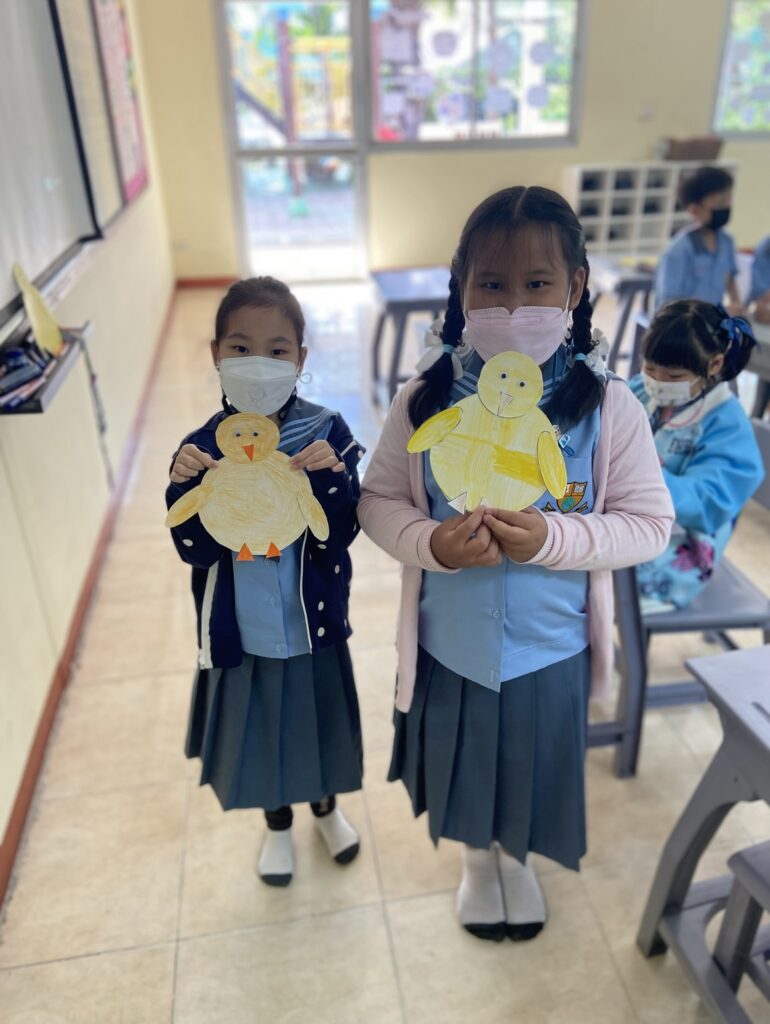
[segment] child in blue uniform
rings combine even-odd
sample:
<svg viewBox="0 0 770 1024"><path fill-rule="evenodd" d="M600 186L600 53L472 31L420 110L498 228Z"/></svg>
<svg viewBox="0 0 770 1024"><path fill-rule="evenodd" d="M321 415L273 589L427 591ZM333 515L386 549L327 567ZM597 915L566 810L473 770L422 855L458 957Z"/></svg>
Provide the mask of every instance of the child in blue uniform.
<svg viewBox="0 0 770 1024"><path fill-rule="evenodd" d="M672 241L661 256L656 273L655 296L656 309L672 299L695 298L716 304L722 303L725 291L729 293L730 303L728 309L732 316L744 313L736 281L737 270L733 238L723 229L729 220L731 209L733 180L731 175L723 169L712 167L701 167L683 181L680 190L680 201L692 218L692 224L681 231Z"/></svg>
<svg viewBox="0 0 770 1024"><path fill-rule="evenodd" d="M292 803L310 802L319 832L337 863L349 863L359 851L359 838L336 804L335 794L362 788L362 746L359 711L347 638L350 634L348 605L351 565L347 550L357 532L356 507L360 490L356 465L363 453L341 415L297 397L296 385L305 362L304 319L299 304L286 285L269 277L234 283L219 307L211 349L224 394L223 409L185 439L174 458L166 499L168 506L200 482L202 469L215 470L221 454L214 439L217 426L233 412L256 412L270 417L280 428L280 450L292 457L292 468L307 475L327 517L331 534L322 544L308 531L276 559L241 560L209 535L197 515L171 530L180 557L192 567L192 586L198 617L199 667L193 695L186 747L187 756L202 758L201 784L210 783L224 809L256 807L266 809L267 831L258 864L259 876L269 885L288 885L293 874Z"/></svg>
<svg viewBox="0 0 770 1024"><path fill-rule="evenodd" d="M752 267L751 288L748 302L753 303L753 315L759 323L770 324L770 235L760 242L755 251Z"/></svg>
<svg viewBox="0 0 770 1024"><path fill-rule="evenodd" d="M528 854L534 851L576 870L585 851L584 764L588 692L606 693L612 658L611 569L657 555L666 546L673 514L644 414L624 382L607 373L603 360L605 341L592 331L585 238L579 221L563 197L545 188L518 186L491 195L470 215L452 261L446 317L423 374L396 396L364 482L359 512L362 527L377 544L403 563L394 746L389 778L404 782L416 816L427 812L430 835L463 843L464 870L457 898L458 921L471 933L483 939L532 939L546 923L546 905ZM498 394L501 410L528 384L515 373L501 372L496 357L516 352L530 357L542 372L541 405L553 424L565 459L568 484L563 494L543 493L530 509L514 512L480 506L467 514L450 505L433 475L431 456L407 451L410 437L432 415L480 392L482 376L487 397Z"/></svg>
<svg viewBox="0 0 770 1024"><path fill-rule="evenodd" d="M762 481L765 471L749 420L727 384L744 368L755 343L747 321L729 317L725 309L692 299L670 303L655 317L646 340L643 372L629 384L648 412L666 482L674 503L676 522L668 548L661 556L636 568L644 611L660 611L688 605L704 588L729 539L739 513Z"/></svg>

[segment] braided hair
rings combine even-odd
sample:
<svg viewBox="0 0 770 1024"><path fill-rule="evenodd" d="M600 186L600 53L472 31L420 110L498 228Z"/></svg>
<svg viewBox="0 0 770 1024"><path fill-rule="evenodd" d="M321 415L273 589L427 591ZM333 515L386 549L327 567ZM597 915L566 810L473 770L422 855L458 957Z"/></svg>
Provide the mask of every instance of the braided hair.
<svg viewBox="0 0 770 1024"><path fill-rule="evenodd" d="M659 366L688 369L698 377L709 380L709 365L714 357L720 354L724 356L724 364L716 379L711 379L710 383L733 380L747 365L752 349L756 343L748 323L740 318L730 318L723 307L695 299L685 299L668 302L655 316L645 340L643 352L644 359Z"/></svg>
<svg viewBox="0 0 770 1024"><path fill-rule="evenodd" d="M569 204L557 193L546 188L517 186L499 191L486 199L472 212L463 230L451 263L449 294L442 336L443 344L456 347L460 344L465 323L462 306L462 297L473 260L483 244L495 236L502 237L506 245L515 245L515 235L525 226L538 225L558 243L570 277L581 267L587 277L580 301L574 311L569 347L572 355L591 351L591 306L588 285L589 268L581 225ZM581 360L575 362L556 390L543 411L564 430L575 424L595 410L602 401L604 385ZM413 424L417 427L437 411L447 406L453 381L452 354L446 352L419 377L421 382L409 399L409 414Z"/></svg>

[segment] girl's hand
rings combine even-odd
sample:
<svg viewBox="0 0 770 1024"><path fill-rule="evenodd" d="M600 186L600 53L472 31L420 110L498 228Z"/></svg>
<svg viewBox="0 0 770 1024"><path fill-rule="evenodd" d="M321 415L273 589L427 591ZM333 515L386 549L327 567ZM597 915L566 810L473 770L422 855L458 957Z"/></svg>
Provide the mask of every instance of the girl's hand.
<svg viewBox="0 0 770 1024"><path fill-rule="evenodd" d="M170 478L171 482L178 484L184 483L195 477L203 470L216 468L218 463L210 454L192 444L185 444L179 451L172 467Z"/></svg>
<svg viewBox="0 0 770 1024"><path fill-rule="evenodd" d="M323 469L330 469L336 473L344 471L346 467L344 463L339 459L331 445L325 439L314 442L291 458L290 463L291 468L295 470L304 470L311 472Z"/></svg>
<svg viewBox="0 0 770 1024"><path fill-rule="evenodd" d="M522 563L529 561L540 551L547 538L548 530L545 518L539 511L532 507L519 512L512 512L501 510L486 510L483 521L497 541L502 552L512 561Z"/></svg>
<svg viewBox="0 0 770 1024"><path fill-rule="evenodd" d="M440 524L431 535L430 542L432 551L436 559L448 568L456 569L497 565L501 562L500 546L488 528L483 525L484 509L478 509L473 512L451 517Z"/></svg>

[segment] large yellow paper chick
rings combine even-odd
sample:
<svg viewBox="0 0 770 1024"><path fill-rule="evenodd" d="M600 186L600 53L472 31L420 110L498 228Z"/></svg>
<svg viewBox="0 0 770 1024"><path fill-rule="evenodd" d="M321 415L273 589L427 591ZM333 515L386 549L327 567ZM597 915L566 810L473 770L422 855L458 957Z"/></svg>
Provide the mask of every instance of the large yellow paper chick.
<svg viewBox="0 0 770 1024"><path fill-rule="evenodd" d="M313 494L307 474L290 469L289 456L277 450L280 436L277 426L270 419L255 413L239 413L223 419L216 431L216 442L224 457L216 468L205 473L199 485L176 501L170 509L166 521L168 527L178 526L197 513L204 527L220 544L239 553L238 560L252 560L256 554L275 558L309 528L318 540L325 541L329 534L328 522L322 507Z"/></svg>
<svg viewBox="0 0 770 1024"><path fill-rule="evenodd" d="M529 357L517 352L505 352L489 358L480 374L478 392L428 419L411 437L407 447L410 453L430 451L430 463L436 481L451 505L459 511L470 511L483 504L495 508L518 511L531 505L547 490L557 499L563 496L567 483L566 466L551 423L537 406L543 394L542 374L537 364Z"/></svg>

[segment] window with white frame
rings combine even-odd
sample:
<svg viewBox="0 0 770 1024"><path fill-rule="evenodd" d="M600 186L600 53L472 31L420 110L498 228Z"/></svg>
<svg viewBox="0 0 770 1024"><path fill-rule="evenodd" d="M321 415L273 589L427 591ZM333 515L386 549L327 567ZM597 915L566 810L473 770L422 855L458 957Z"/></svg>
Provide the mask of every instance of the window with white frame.
<svg viewBox="0 0 770 1024"><path fill-rule="evenodd" d="M770 132L770 0L732 0L729 26L723 57L713 128L719 132L753 134Z"/></svg>
<svg viewBox="0 0 770 1024"><path fill-rule="evenodd" d="M573 121L576 51L581 0L369 0L369 39L371 66L371 120L373 141L390 145L569 137Z"/></svg>

